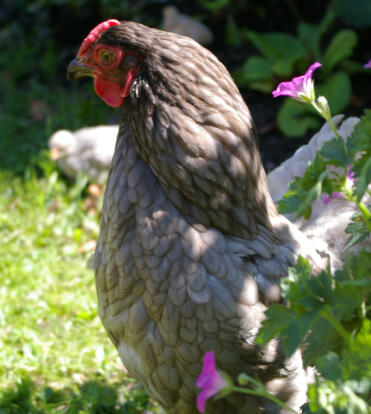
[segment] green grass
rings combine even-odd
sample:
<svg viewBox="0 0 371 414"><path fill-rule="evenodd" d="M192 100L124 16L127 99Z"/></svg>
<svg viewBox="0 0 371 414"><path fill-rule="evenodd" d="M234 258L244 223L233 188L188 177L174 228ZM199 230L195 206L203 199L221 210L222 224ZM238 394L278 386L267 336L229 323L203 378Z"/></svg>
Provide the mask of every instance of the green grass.
<svg viewBox="0 0 371 414"><path fill-rule="evenodd" d="M98 212L88 213L84 207L82 190L86 181L80 180L74 185L68 187L54 170L47 177L38 178L33 170L28 170L25 178L13 177L8 173L0 174L0 253L0 413L139 413L149 406L149 400L142 388L126 376L112 344L108 340L97 314L93 271L87 269L86 263L90 253L79 253L79 248L86 242L98 236Z"/></svg>
<svg viewBox="0 0 371 414"><path fill-rule="evenodd" d="M48 158L47 141L51 133L60 128L72 129L107 122L115 114L95 96L90 83L61 85L59 81L66 67L61 67L57 45L34 43L23 38L24 44L0 56L0 93L3 98L0 102L0 368L0 414L17 414L66 413L70 414L103 413L137 414L149 410L156 414L162 411L153 405L142 387L126 375L113 346L109 341L98 317L93 271L87 268L87 259L91 253L81 253L79 249L84 243L97 238L99 227L99 209L89 212L84 205L86 182L82 177L75 182L68 181ZM34 100L44 105L42 116L38 119L31 113ZM5 48L0 35L0 47Z"/></svg>

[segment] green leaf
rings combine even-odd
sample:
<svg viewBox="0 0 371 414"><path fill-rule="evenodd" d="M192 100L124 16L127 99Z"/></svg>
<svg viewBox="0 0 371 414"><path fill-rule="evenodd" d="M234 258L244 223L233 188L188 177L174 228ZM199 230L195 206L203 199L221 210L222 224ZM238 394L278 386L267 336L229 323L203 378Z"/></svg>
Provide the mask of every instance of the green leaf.
<svg viewBox="0 0 371 414"><path fill-rule="evenodd" d="M351 152L351 150L354 154L358 151L366 151L367 153L371 153L371 109L365 109L365 115L361 117L360 122L356 125L354 130L350 138L348 139L347 144L348 151Z"/></svg>
<svg viewBox="0 0 371 414"><path fill-rule="evenodd" d="M317 179L314 184L311 188L301 188L296 195L300 198L300 203L296 209L295 214L297 218L302 216L306 219L310 218L311 210L311 204L319 197L322 191L323 182L331 172L328 170L324 170ZM305 182L306 178L304 175L304 180L301 181ZM281 208L280 202L278 207Z"/></svg>
<svg viewBox="0 0 371 414"><path fill-rule="evenodd" d="M333 115L338 113L342 111L348 104L351 96L351 84L349 76L343 72L336 72L327 79L325 83L318 85L317 89L318 95L324 95L327 99Z"/></svg>
<svg viewBox="0 0 371 414"><path fill-rule="evenodd" d="M338 32L332 39L324 54L323 62L324 70L329 74L335 66L337 64L342 60L350 56L353 52L353 50L356 45L358 40L357 35L353 30L345 29Z"/></svg>
<svg viewBox="0 0 371 414"><path fill-rule="evenodd" d="M287 307L283 305L277 304L272 304L266 312L267 319L263 321L262 326L255 340L256 343L260 345L264 345L272 339L276 337L286 330L289 325L294 321L296 317L296 313Z"/></svg>
<svg viewBox="0 0 371 414"><path fill-rule="evenodd" d="M247 82L251 81L264 80L272 80L274 77L271 67L270 63L265 58L257 56L253 56L246 60L246 61L242 68L244 78Z"/></svg>
<svg viewBox="0 0 371 414"><path fill-rule="evenodd" d="M358 202L361 200L371 181L371 158L368 158L366 162L364 164L361 171L361 174L357 183L356 184L355 194ZM371 141L371 137L370 135L370 139Z"/></svg>
<svg viewBox="0 0 371 414"><path fill-rule="evenodd" d="M282 340L284 349L288 357L292 355L299 346L315 321L319 315L319 311L309 312L299 316L290 309L282 305L276 304L272 304L266 312L267 319L263 321L262 326L255 340L256 344L263 345L275 337L279 336Z"/></svg>
<svg viewBox="0 0 371 414"><path fill-rule="evenodd" d="M303 352L303 357L305 365L310 365L315 364L318 359L322 355L326 354L329 350L336 349L342 344L342 339L332 326L327 320L323 318L319 318L316 323L312 328L310 333L306 339L306 343L305 348Z"/></svg>
<svg viewBox="0 0 371 414"><path fill-rule="evenodd" d="M227 6L228 6L230 0L200 0L201 3L203 7L212 12L215 13L221 10Z"/></svg>
<svg viewBox="0 0 371 414"><path fill-rule="evenodd" d="M272 71L270 63L263 57L257 56L253 56L247 59L242 67L234 71L232 75L235 81L239 87L248 87L252 89L258 90L265 93L270 93L274 88L274 75Z"/></svg>
<svg viewBox="0 0 371 414"><path fill-rule="evenodd" d="M263 80L259 81L253 81L249 83L249 87L254 90L257 90L264 93L271 93L275 86L273 80Z"/></svg>
<svg viewBox="0 0 371 414"><path fill-rule="evenodd" d="M301 202L300 198L297 193L298 192L290 191L284 195L284 198L279 201L277 205L278 212L281 214L287 214L294 213L299 207Z"/></svg>
<svg viewBox="0 0 371 414"><path fill-rule="evenodd" d="M335 285L333 289L333 296L328 302L331 307L333 315L340 321L342 320L346 321L350 320L361 307L365 295L370 288L371 260L371 252L369 252L362 250L359 255L350 255L347 259L343 268L336 271L334 277L335 281Z"/></svg>
<svg viewBox="0 0 371 414"><path fill-rule="evenodd" d="M342 138L336 138L325 142L320 150L320 151L326 161L327 160L330 164L342 167L347 167L352 162L352 158L348 154L344 139Z"/></svg>
<svg viewBox="0 0 371 414"><path fill-rule="evenodd" d="M316 60L320 60L320 43L322 35L323 35L334 21L335 15L332 10L328 10L322 20L319 24L311 24L304 22L299 22L298 27L298 37L302 44L309 50Z"/></svg>
<svg viewBox="0 0 371 414"><path fill-rule="evenodd" d="M353 223L349 223L345 230L345 233L351 235L347 242L346 249L347 249L364 240L369 234L369 232L365 223L362 219L362 217L360 213L359 213L352 217L352 219Z"/></svg>
<svg viewBox="0 0 371 414"><path fill-rule="evenodd" d="M278 76L289 76L292 72L292 65L298 60L305 56L305 49L295 37L284 33L277 32L265 33L261 34L253 31L246 31L245 34L248 38L261 52L268 60L272 64L272 69Z"/></svg>
<svg viewBox="0 0 371 414"><path fill-rule="evenodd" d="M289 60L283 59L279 59L281 60L278 60L272 64L272 69L274 73L278 76L289 76L292 74L293 70L293 64L294 63Z"/></svg>
<svg viewBox="0 0 371 414"><path fill-rule="evenodd" d="M320 22L319 25L321 34L323 34L331 27L335 20L336 16L332 9L328 9L324 16Z"/></svg>
<svg viewBox="0 0 371 414"><path fill-rule="evenodd" d="M318 363L317 361L316 367L321 375L326 379L336 381L337 379L341 379L342 375L342 371L341 362L339 355L332 351L330 351L318 359Z"/></svg>
<svg viewBox="0 0 371 414"><path fill-rule="evenodd" d="M316 310L321 312L325 303L331 303L333 298L332 283L333 285L331 273L323 271L313 279L311 276L312 270L307 260L299 257L298 261L295 266L289 269L289 276L281 281L282 296L290 303L292 309L299 313Z"/></svg>
<svg viewBox="0 0 371 414"><path fill-rule="evenodd" d="M310 213L311 206L310 204L314 197L318 196L319 187L316 183L320 182L320 187L327 187L328 185L326 165L321 154L318 152L313 160L308 163L308 166L303 177L297 177L289 184L289 192L285 194L283 199L278 202L278 210L281 214L297 212L300 208L300 214L304 214L306 218L309 217L308 212Z"/></svg>
<svg viewBox="0 0 371 414"><path fill-rule="evenodd" d="M369 277L371 273L371 251L361 250L361 251L358 256L355 255L351 257L351 261L352 275L354 280L360 280L365 278L370 279Z"/></svg>
<svg viewBox="0 0 371 414"><path fill-rule="evenodd" d="M304 313L295 319L280 336L282 339L284 349L287 356L290 357L303 342L308 333L311 329L320 316L320 312L316 310L317 311L308 312Z"/></svg>
<svg viewBox="0 0 371 414"><path fill-rule="evenodd" d="M310 217L311 210L310 212L312 202L316 200L320 195L322 191L322 181L318 181L307 193L307 195L296 210L296 216L297 218L303 215L306 220Z"/></svg>
<svg viewBox="0 0 371 414"><path fill-rule="evenodd" d="M371 251L361 250L358 255L350 255L347 259L345 263L343 268L336 271L334 276L336 283L336 287L343 286L346 288L350 287L351 288L356 287L362 298L371 288L371 280L369 276L371 273ZM359 296L358 293L354 293L355 296Z"/></svg>
<svg viewBox="0 0 371 414"><path fill-rule="evenodd" d="M365 348L370 338L371 333L362 328L362 308L365 297L371 286L371 281L368 277L371 273L371 252L362 250L358 256L352 255L347 259L343 269L337 270L334 277L329 270L323 271L313 278L310 263L300 256L294 267L289 269L289 276L281 281L281 293L289 307L278 304L270 306L266 312L267 319L263 323L256 340L258 344L263 345L275 337L279 337L288 356L292 354L300 345L304 345L304 360L306 364L318 364L318 368L326 379L337 379L341 374L336 354L340 355L342 349L348 349L349 353L358 346L352 338L362 330L363 334L360 340ZM363 361L366 365L368 360L365 356L371 353L362 352L356 361ZM339 326L348 333L349 340L345 341L343 336L338 333ZM351 372L351 355L349 354L348 372ZM357 379L361 377L352 376Z"/></svg>
<svg viewBox="0 0 371 414"><path fill-rule="evenodd" d="M320 56L320 40L321 34L318 25L313 24L309 24L305 22L299 22L298 27L298 38L307 49L312 53L316 60L319 60Z"/></svg>
<svg viewBox="0 0 371 414"><path fill-rule="evenodd" d="M238 25L236 24L234 19L230 16L227 21L226 28L226 34L225 38L227 45L232 46L239 46L241 43L241 34Z"/></svg>
<svg viewBox="0 0 371 414"><path fill-rule="evenodd" d="M315 129L319 127L320 122L316 115L310 107L299 102L289 99L287 99L281 107L278 113L277 121L280 129L287 137L300 137L304 135L309 129Z"/></svg>
<svg viewBox="0 0 371 414"><path fill-rule="evenodd" d="M307 295L303 288L306 282L310 278L312 271L309 261L301 256L299 256L297 262L294 266L289 268L289 273L286 278L282 279L281 286L281 290L283 298L287 301L290 302L292 307L297 311L296 305L297 301L300 304L303 298Z"/></svg>
<svg viewBox="0 0 371 414"><path fill-rule="evenodd" d="M316 378L316 383L308 385L308 396L310 413L327 414L370 414L369 406L365 400L358 395L359 391L362 387L363 384L356 381L337 381L327 380L323 378Z"/></svg>
<svg viewBox="0 0 371 414"><path fill-rule="evenodd" d="M371 321L368 319L364 319L360 330L350 344L345 346L342 355L342 364L346 373L348 378L360 380L363 378L371 379Z"/></svg>

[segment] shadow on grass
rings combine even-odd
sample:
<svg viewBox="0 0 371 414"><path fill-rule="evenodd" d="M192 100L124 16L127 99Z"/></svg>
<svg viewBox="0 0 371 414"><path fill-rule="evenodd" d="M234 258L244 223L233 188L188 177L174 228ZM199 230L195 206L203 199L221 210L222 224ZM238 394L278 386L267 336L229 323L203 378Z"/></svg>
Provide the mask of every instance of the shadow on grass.
<svg viewBox="0 0 371 414"><path fill-rule="evenodd" d="M78 414L149 414L153 413L150 408L150 400L144 389L140 386L134 385L130 390L130 397L124 399L112 385L108 385L104 380L95 380L87 381L76 389L73 389L68 387L56 390L50 387L46 387L41 390L36 388L35 384L28 378L24 378L16 387L3 390L0 395L0 414L38 414L55 413ZM157 409L156 413L160 413Z"/></svg>

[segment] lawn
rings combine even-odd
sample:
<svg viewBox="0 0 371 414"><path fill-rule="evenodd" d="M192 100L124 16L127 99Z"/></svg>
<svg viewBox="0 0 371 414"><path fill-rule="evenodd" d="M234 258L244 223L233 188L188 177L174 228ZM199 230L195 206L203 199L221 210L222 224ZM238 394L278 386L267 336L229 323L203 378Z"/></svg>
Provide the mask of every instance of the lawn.
<svg viewBox="0 0 371 414"><path fill-rule="evenodd" d="M92 251L82 252L87 242L96 238L98 231L98 215L96 211L87 212L84 203L83 191L85 180L79 179L75 185L67 185L53 168L41 178L37 177L33 170L28 169L24 178L12 177L8 172L0 175L0 227L1 231L0 292L0 413L139 413L150 405L144 390L127 377L112 345L108 340L97 314L93 272L87 268L86 262Z"/></svg>

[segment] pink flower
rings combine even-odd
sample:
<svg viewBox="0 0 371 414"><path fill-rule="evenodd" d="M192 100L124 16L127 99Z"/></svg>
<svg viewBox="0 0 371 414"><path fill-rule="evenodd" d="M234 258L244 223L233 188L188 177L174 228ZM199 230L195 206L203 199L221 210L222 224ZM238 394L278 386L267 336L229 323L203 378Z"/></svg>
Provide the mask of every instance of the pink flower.
<svg viewBox="0 0 371 414"><path fill-rule="evenodd" d="M330 203L329 202L331 201L331 199L330 195L327 194L323 197L322 202L325 206L326 205Z"/></svg>
<svg viewBox="0 0 371 414"><path fill-rule="evenodd" d="M203 358L203 364L202 371L196 382L196 386L202 389L201 393L197 397L197 407L200 412L203 413L205 409L206 401L213 396L219 393L224 388L228 387L228 382L220 375L216 369L215 364L215 356L213 351L209 351L211 352L206 352Z"/></svg>
<svg viewBox="0 0 371 414"><path fill-rule="evenodd" d="M371 58L364 66L364 68L369 69L371 69Z"/></svg>
<svg viewBox="0 0 371 414"><path fill-rule="evenodd" d="M326 194L322 200L322 203L326 205L332 200L330 199L346 199L346 197L343 193L339 192L332 192L331 196L327 194Z"/></svg>
<svg viewBox="0 0 371 414"><path fill-rule="evenodd" d="M315 62L309 67L304 75L297 77L293 78L291 82L282 82L278 85L277 89L272 92L274 98L283 95L289 96L303 102L311 102L315 100L314 83L312 77L313 72L318 68L322 66L320 62Z"/></svg>
<svg viewBox="0 0 371 414"><path fill-rule="evenodd" d="M353 187L354 183L354 178L355 174L352 170L353 166L351 165L350 164L347 171L347 175L346 184L347 188L351 189Z"/></svg>

